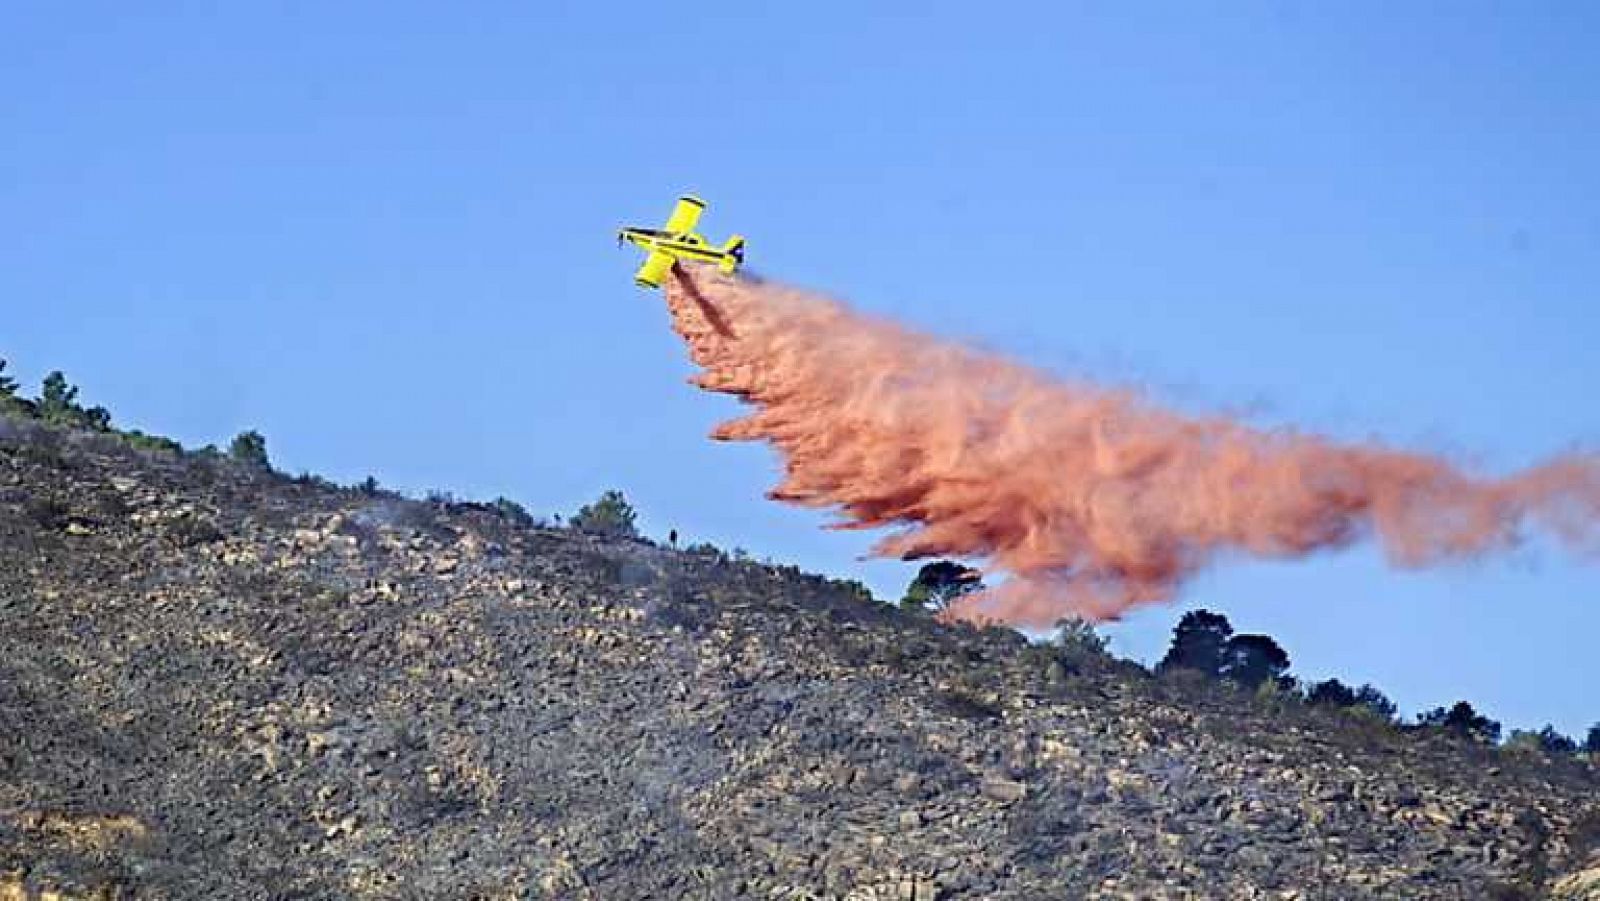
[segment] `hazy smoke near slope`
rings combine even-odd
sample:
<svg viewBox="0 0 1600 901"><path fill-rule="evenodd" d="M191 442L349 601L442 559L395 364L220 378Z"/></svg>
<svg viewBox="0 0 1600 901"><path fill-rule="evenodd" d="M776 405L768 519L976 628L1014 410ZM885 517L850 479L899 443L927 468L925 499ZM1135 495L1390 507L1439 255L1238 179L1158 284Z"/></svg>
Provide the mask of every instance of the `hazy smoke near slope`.
<svg viewBox="0 0 1600 901"><path fill-rule="evenodd" d="M757 409L714 430L717 440L766 440L780 451L786 475L770 498L839 512L842 528L901 527L874 547L876 554L909 559L936 556L982 558L1012 576L1003 586L965 599L950 616L1047 627L1066 614L1108 620L1136 605L1170 600L1184 580L1223 552L1288 559L1375 535L1396 565L1417 566L1508 548L1528 523L1547 528L1583 552L1600 546L1600 455L1570 455L1506 478L1479 478L1435 457L1253 428L1227 418L1186 416L1156 408L1128 391L1061 381L1011 362L853 312L841 304L794 289L733 279L697 266L669 280L666 293L675 328L689 344L700 388L739 396Z"/></svg>

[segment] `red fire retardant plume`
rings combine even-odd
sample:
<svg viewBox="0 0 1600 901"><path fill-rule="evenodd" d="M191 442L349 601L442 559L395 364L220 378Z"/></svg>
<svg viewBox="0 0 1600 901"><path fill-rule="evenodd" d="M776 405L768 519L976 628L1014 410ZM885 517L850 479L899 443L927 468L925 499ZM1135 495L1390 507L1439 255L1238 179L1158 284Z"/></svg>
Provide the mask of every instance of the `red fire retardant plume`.
<svg viewBox="0 0 1600 901"><path fill-rule="evenodd" d="M841 528L892 528L873 553L898 558L952 557L978 559L1011 576L1001 587L966 597L948 616L1046 628L1066 615L1105 621L1137 605L1171 600L1182 583L1221 553L1242 552L1263 558L1295 558L1374 535L1397 565L1421 566L1509 548L1529 525L1542 526L1585 553L1600 547L1600 454L1572 454L1505 478L1480 478L1436 457L1247 426L1225 417L1188 417L1153 406L1131 392L1059 380L1008 361L911 331L799 290L720 276L708 268L680 269L665 287L674 325L701 371L694 384L746 400L754 411L715 429L714 439L768 441L781 455L785 476L770 497L838 513Z"/></svg>

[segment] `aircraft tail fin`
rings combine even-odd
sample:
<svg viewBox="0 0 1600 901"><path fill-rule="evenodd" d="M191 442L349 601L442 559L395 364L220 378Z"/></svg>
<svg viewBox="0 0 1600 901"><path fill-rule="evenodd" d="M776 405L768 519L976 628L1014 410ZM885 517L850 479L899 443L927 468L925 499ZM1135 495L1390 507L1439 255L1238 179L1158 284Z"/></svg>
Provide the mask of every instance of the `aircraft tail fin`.
<svg viewBox="0 0 1600 901"><path fill-rule="evenodd" d="M725 243L721 249L727 255L718 266L725 274L732 274L743 263L744 257L745 237L738 235L734 235Z"/></svg>

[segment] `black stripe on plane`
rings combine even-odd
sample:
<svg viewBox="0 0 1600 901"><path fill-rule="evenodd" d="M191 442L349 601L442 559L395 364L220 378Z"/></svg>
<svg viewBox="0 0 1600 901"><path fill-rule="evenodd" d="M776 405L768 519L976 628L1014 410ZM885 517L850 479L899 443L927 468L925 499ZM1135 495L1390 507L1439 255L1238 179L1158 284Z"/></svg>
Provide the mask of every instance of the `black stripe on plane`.
<svg viewBox="0 0 1600 901"><path fill-rule="evenodd" d="M704 261L720 261L730 255L718 250L706 248L674 248L663 251L670 254L675 252L696 259Z"/></svg>

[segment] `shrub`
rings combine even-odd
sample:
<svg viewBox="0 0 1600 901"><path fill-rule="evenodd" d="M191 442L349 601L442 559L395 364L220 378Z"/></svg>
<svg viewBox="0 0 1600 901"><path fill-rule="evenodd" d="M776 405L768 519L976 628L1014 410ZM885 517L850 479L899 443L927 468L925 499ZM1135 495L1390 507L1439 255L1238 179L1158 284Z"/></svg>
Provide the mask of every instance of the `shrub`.
<svg viewBox="0 0 1600 901"><path fill-rule="evenodd" d="M1485 744L1495 744L1500 738L1501 724L1480 714L1468 702L1460 701L1448 709L1441 707L1419 714L1417 718L1419 726L1440 729L1460 737Z"/></svg>
<svg viewBox="0 0 1600 901"><path fill-rule="evenodd" d="M826 584L836 591L862 602L871 602L875 599L870 589L860 581L848 579L829 579Z"/></svg>
<svg viewBox="0 0 1600 901"><path fill-rule="evenodd" d="M611 537L637 538L636 512L620 490L607 490L594 502L580 508L571 520L572 527L584 532Z"/></svg>
<svg viewBox="0 0 1600 901"><path fill-rule="evenodd" d="M236 435L229 447L228 455L234 460L250 468L267 471L271 469L264 436L254 430L247 430Z"/></svg>
<svg viewBox="0 0 1600 901"><path fill-rule="evenodd" d="M80 424L95 431L108 432L111 427L111 416L108 410L101 405L81 410L79 420Z"/></svg>
<svg viewBox="0 0 1600 901"><path fill-rule="evenodd" d="M1299 703L1299 694L1293 685L1279 679L1267 678L1256 684L1253 698L1256 705L1267 710L1278 711L1287 709Z"/></svg>
<svg viewBox="0 0 1600 901"><path fill-rule="evenodd" d="M1078 658L1107 656L1108 639L1097 631L1094 625L1084 620L1076 618L1064 618L1057 621L1056 630L1049 641L1062 651L1066 656Z"/></svg>
<svg viewBox="0 0 1600 901"><path fill-rule="evenodd" d="M31 496L25 504L25 511L33 522L46 529L53 530L65 527L71 518L71 509L64 502L48 496Z"/></svg>
<svg viewBox="0 0 1600 901"><path fill-rule="evenodd" d="M43 380L41 396L34 406L35 415L47 424L65 428L85 428L103 432L110 429L111 415L104 407L98 406L86 409L77 403L79 388L69 383L61 371L53 371Z"/></svg>
<svg viewBox="0 0 1600 901"><path fill-rule="evenodd" d="M1399 708L1383 692L1368 683L1354 690L1337 679L1330 679L1325 681L1311 684L1306 690L1306 700L1309 705L1334 707L1349 713L1384 722L1394 722Z"/></svg>
<svg viewBox="0 0 1600 901"><path fill-rule="evenodd" d="M183 452L181 444L169 438L157 435L150 435L138 430L130 430L121 433L124 441L130 446L140 450L165 452L179 454Z"/></svg>
<svg viewBox="0 0 1600 901"><path fill-rule="evenodd" d="M329 490L337 490L338 486L330 480L322 476L306 470L301 472L294 480L296 484L305 487Z"/></svg>
<svg viewBox="0 0 1600 901"><path fill-rule="evenodd" d="M1205 689L1211 681L1211 677L1203 671L1187 667L1177 666L1169 666L1162 668L1158 668L1157 673L1162 682L1175 688L1182 694L1186 694Z"/></svg>
<svg viewBox="0 0 1600 901"><path fill-rule="evenodd" d="M1578 743L1558 731L1550 724L1537 731L1513 730L1505 745L1506 749L1532 751L1555 757L1570 756L1578 751Z"/></svg>
<svg viewBox="0 0 1600 901"><path fill-rule="evenodd" d="M1356 691L1356 711L1363 711L1382 721L1392 723L1396 721L1398 716L1398 706L1380 690L1369 684L1364 684Z"/></svg>
<svg viewBox="0 0 1600 901"><path fill-rule="evenodd" d="M492 505L500 516L518 527L530 527L535 524L533 518L521 504L502 496L495 499Z"/></svg>
<svg viewBox="0 0 1600 901"><path fill-rule="evenodd" d="M167 526L167 535L177 546L186 548L210 543L221 540L225 537L219 528L211 521L192 514L186 514L171 521Z"/></svg>

